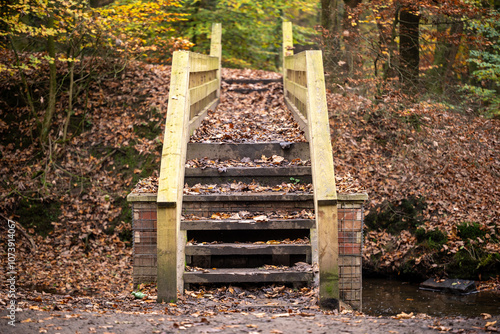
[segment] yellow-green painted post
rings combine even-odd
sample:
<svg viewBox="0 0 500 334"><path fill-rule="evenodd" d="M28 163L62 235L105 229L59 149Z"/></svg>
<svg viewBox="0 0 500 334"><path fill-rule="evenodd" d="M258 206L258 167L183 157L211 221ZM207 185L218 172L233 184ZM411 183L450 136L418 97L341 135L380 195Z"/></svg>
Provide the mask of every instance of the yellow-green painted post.
<svg viewBox="0 0 500 334"><path fill-rule="evenodd" d="M221 67L222 47L221 36L222 32L220 23L215 23L212 25L211 44L210 56L214 56L219 58L219 65L217 73L217 78L219 83L219 87L217 91L217 97L220 97L221 74Z"/></svg>
<svg viewBox="0 0 500 334"><path fill-rule="evenodd" d="M292 23L290 22L283 22L282 28L283 40L283 48L282 53L283 61L284 63L284 57L293 55L293 38Z"/></svg>
<svg viewBox="0 0 500 334"><path fill-rule="evenodd" d="M285 59L288 56L293 56L293 38L292 23L283 21L282 26L282 36L283 40L282 49L282 69L283 79L284 97L287 97L287 93L288 87L286 79L287 79L287 71Z"/></svg>
<svg viewBox="0 0 500 334"><path fill-rule="evenodd" d="M319 294L320 304L331 299L339 299L338 241L337 197L334 170L333 157L330 134L322 56L321 51L306 51L307 100L307 115L311 156L317 228L318 244L319 288Z"/></svg>
<svg viewBox="0 0 500 334"><path fill-rule="evenodd" d="M177 291L183 291L183 280L184 262L182 238L180 231L180 223L183 191L184 169L187 141L187 126L189 119L189 107L189 52L183 51L175 51L173 57L170 90L160 170L157 204L157 272L158 302L169 302L177 300Z"/></svg>

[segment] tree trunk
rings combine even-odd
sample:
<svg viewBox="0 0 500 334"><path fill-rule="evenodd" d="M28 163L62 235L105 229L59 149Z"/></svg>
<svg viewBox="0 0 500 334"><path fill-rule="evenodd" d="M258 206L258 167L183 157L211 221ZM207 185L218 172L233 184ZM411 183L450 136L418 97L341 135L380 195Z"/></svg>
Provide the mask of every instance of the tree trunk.
<svg viewBox="0 0 500 334"><path fill-rule="evenodd" d="M437 93L441 93L444 91L447 80L451 75L456 56L458 52L460 44L460 40L454 44L455 35L463 33L463 22L456 22L452 23L448 33L448 24L444 24L437 22L437 31L442 34L438 37L438 41L436 45L433 65L436 65L429 73L429 78L428 87ZM443 20L453 18L442 17Z"/></svg>
<svg viewBox="0 0 500 334"><path fill-rule="evenodd" d="M101 7L105 6L106 5L110 4L114 2L114 0L90 0L89 3L90 6L94 8Z"/></svg>
<svg viewBox="0 0 500 334"><path fill-rule="evenodd" d="M332 35L338 35L342 26L343 4L342 0L321 0L321 24L323 28L328 30Z"/></svg>
<svg viewBox="0 0 500 334"><path fill-rule="evenodd" d="M417 83L419 74L419 30L420 16L415 13L416 9L407 7L401 9L399 19L399 41L400 63L400 79L405 86L412 86Z"/></svg>
<svg viewBox="0 0 500 334"><path fill-rule="evenodd" d="M43 120L40 138L41 143L44 144L46 143L49 135L53 116L55 111L57 88L57 72L55 60L55 39L53 35L49 35L47 39L47 48L48 54L51 59L49 61L49 95L47 108ZM54 29L54 16L50 14L47 24L47 28Z"/></svg>

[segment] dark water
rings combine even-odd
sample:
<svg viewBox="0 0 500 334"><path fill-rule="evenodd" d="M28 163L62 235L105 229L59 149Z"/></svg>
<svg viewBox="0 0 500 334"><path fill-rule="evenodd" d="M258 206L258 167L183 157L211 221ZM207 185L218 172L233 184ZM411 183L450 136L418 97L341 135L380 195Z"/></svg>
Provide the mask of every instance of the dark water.
<svg viewBox="0 0 500 334"><path fill-rule="evenodd" d="M470 294L462 296L448 293L444 293L420 290L418 284L410 284L398 281L383 279L367 279L363 278L363 312L370 315L394 315L403 312L408 313L412 312L417 313L424 313L433 316L451 316L478 317L482 313L487 313L493 315L500 315L500 292L495 292L489 291Z"/></svg>

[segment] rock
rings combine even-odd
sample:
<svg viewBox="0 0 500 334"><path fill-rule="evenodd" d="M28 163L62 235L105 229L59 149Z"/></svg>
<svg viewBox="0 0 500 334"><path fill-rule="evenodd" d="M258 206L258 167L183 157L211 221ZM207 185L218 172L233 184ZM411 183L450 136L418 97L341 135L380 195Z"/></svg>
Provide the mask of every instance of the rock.
<svg viewBox="0 0 500 334"><path fill-rule="evenodd" d="M474 281L457 279L442 279L438 280L431 278L420 284L420 288L429 290L451 292L457 294L464 294L472 292L476 290L476 286Z"/></svg>

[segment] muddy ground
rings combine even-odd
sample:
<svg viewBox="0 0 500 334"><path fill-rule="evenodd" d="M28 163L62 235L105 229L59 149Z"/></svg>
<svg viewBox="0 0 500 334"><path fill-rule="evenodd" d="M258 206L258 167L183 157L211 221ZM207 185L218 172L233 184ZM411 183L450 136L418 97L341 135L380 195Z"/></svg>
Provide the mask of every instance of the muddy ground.
<svg viewBox="0 0 500 334"><path fill-rule="evenodd" d="M231 298L220 300L206 294L201 297L191 297L180 300L175 304L161 304L152 299L135 300L129 296L117 296L106 298L76 297L47 294L41 294L20 302L15 314L15 326L10 325L6 305L0 313L0 333L115 333L119 334L134 333L259 333L273 334L288 333L402 333L490 333L499 331L500 315L483 314L482 318L440 317L433 317L423 314L403 313L392 316L377 317L351 311L322 311L317 306L304 303L299 299L252 298L236 299Z"/></svg>
<svg viewBox="0 0 500 334"><path fill-rule="evenodd" d="M352 314L332 315L319 313L304 315L289 313L242 312L238 313L220 313L216 315L204 317L186 316L174 316L158 313L133 314L129 313L111 312L102 313L90 311L83 311L74 312L22 310L17 313L15 327L8 324L5 311L1 312L0 333L118 333L122 334L129 333L284 333L405 333L435 333L439 332L458 333L484 333L497 332L496 325L485 328L485 323L500 320L498 316L490 319L436 318L420 316L410 319L397 319L389 317L378 317Z"/></svg>

